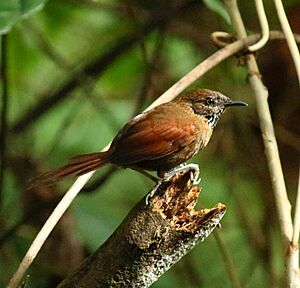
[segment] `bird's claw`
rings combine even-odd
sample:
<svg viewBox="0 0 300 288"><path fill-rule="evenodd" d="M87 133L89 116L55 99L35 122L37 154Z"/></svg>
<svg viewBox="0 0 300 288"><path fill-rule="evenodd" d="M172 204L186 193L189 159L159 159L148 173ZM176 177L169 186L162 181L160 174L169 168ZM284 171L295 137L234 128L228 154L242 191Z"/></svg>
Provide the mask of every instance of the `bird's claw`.
<svg viewBox="0 0 300 288"><path fill-rule="evenodd" d="M186 166L192 165L189 168L193 171L190 171L190 177L193 184L194 185L198 185L201 181L199 165L195 164L190 164Z"/></svg>
<svg viewBox="0 0 300 288"><path fill-rule="evenodd" d="M145 200L147 206L149 203L149 201L154 195L159 186L161 185L164 180L165 179L159 179L157 182L157 183L153 189L148 193Z"/></svg>
<svg viewBox="0 0 300 288"><path fill-rule="evenodd" d="M190 170L190 178L194 186L200 183L201 179L199 176L200 176L200 172L199 165L192 163L189 164L181 164L173 169L169 171L164 174L164 180L169 180L173 175L178 173L183 172Z"/></svg>
<svg viewBox="0 0 300 288"><path fill-rule="evenodd" d="M162 182L170 180L174 175L181 172L185 172L189 171L190 173L190 178L193 185L197 185L201 182L199 165L192 163L188 164L181 164L173 169L167 172L163 175L163 178L158 180L156 186L152 189L153 190L147 194L145 201L147 206L149 204L149 200L153 197L155 193L158 188L162 183Z"/></svg>

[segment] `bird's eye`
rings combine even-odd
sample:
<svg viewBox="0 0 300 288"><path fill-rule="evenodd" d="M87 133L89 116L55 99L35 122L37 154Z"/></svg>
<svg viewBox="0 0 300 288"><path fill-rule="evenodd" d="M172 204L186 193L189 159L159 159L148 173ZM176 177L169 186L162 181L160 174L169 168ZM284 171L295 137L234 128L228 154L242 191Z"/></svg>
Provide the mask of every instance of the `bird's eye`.
<svg viewBox="0 0 300 288"><path fill-rule="evenodd" d="M215 99L211 98L207 98L206 100L206 104L208 105L212 105L216 104L216 103Z"/></svg>

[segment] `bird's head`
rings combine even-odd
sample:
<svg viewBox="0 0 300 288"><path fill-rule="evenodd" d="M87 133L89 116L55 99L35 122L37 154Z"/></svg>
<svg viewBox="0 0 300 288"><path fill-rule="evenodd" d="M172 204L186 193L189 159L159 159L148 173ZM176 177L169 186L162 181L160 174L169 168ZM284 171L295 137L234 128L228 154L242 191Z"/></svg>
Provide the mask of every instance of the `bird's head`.
<svg viewBox="0 0 300 288"><path fill-rule="evenodd" d="M233 100L219 92L206 89L196 89L184 94L180 97L178 101L184 103L190 107L196 114L201 116L205 118L210 126L213 128L215 127L220 117L223 113L227 107L234 106L248 106L248 104L242 101Z"/></svg>

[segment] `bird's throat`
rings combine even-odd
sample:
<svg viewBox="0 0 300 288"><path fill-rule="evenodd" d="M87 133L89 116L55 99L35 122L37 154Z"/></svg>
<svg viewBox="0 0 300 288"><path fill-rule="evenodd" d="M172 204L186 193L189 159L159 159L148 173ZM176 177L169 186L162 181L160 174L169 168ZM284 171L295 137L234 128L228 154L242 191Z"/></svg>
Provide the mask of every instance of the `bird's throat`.
<svg viewBox="0 0 300 288"><path fill-rule="evenodd" d="M213 114L205 115L205 117L209 125L213 128L215 127L223 112L223 110L222 110L218 111L219 112Z"/></svg>

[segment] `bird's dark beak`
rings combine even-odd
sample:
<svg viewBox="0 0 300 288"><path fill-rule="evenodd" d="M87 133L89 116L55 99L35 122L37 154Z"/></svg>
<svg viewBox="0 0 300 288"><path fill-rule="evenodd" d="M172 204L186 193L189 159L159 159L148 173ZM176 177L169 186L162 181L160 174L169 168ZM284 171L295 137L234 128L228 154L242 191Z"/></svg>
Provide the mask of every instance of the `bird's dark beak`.
<svg viewBox="0 0 300 288"><path fill-rule="evenodd" d="M229 99L225 104L225 107L234 106L248 106L248 104L242 101Z"/></svg>

